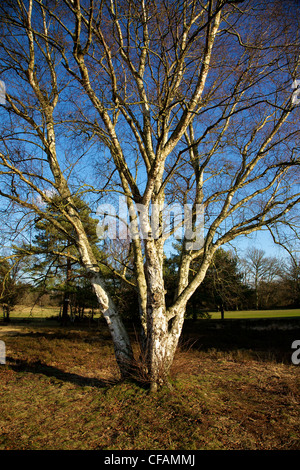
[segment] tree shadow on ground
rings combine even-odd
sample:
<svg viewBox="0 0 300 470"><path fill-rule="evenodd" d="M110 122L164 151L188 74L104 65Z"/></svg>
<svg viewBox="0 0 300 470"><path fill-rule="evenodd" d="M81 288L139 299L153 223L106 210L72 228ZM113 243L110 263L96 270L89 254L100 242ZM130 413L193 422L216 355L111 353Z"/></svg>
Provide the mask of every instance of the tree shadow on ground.
<svg viewBox="0 0 300 470"><path fill-rule="evenodd" d="M45 329L39 330L39 328L34 326L31 330L29 327L25 327L23 331L20 327L20 329L15 329L5 333L6 336L23 337L36 339L41 338L49 340L75 340L92 342L103 341L110 341L111 339L110 335L108 335L106 331L100 331L96 329L92 329L87 330L78 328L79 329L70 329L61 327L56 329L54 328L45 327ZM34 329L37 328L37 331ZM17 325L18 327L21 325Z"/></svg>
<svg viewBox="0 0 300 470"><path fill-rule="evenodd" d="M56 381L68 382L77 385L83 386L87 386L99 388L107 388L112 386L119 382L119 380L107 379L102 379L86 377L78 374L64 371L58 368L44 363L38 360L36 361L30 362L23 360L18 359L16 360L10 357L7 357L7 362L11 370L13 370L16 372L26 372L36 374L43 375L52 379Z"/></svg>

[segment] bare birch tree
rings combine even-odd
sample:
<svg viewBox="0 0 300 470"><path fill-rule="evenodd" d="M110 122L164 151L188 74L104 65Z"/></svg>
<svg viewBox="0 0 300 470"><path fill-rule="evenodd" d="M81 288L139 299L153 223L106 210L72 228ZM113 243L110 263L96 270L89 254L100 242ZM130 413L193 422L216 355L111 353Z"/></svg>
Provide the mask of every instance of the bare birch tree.
<svg viewBox="0 0 300 470"><path fill-rule="evenodd" d="M74 228L74 243L96 293L100 307L110 329L121 374L126 377L134 361L130 340L119 314L107 292L99 264L96 260L75 203L75 194L94 202L103 194L122 195L126 201L131 227L147 236L133 236L131 242L134 264L134 280L139 297L144 365L153 391L166 382L182 329L187 302L203 280L216 250L239 236L284 222L295 213L299 197L299 113L292 85L297 78L299 63L299 31L296 14L277 1L199 0L166 1L122 0L10 0L0 6L1 21L0 76L6 87L6 103L1 106L1 199L53 223L58 230L65 232L64 227L44 209L54 191L65 202L60 207L61 214ZM196 210L200 205L204 210L203 244L195 248L188 233L184 233L175 297L172 306L166 307L163 268L165 238L162 233L164 209L174 202L193 207L192 228L197 225ZM197 272L189 282L190 263L198 257L201 261ZM102 170L101 185L92 168L94 162ZM154 233L152 221L155 214L160 222ZM126 279L126 273L120 269L120 277Z"/></svg>
<svg viewBox="0 0 300 470"><path fill-rule="evenodd" d="M260 284L265 283L269 284L275 279L279 277L280 271L280 263L278 259L274 257L267 256L264 250L253 247L246 250L246 257L242 260L242 264L244 271L244 277L247 284L253 287L255 294L255 308L259 309L261 303L260 294Z"/></svg>

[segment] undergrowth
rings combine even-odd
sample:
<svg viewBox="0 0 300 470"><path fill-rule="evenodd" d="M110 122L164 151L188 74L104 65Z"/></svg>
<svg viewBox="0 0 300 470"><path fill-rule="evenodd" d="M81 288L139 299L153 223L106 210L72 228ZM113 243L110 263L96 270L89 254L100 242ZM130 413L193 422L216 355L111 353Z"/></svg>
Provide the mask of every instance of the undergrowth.
<svg viewBox="0 0 300 470"><path fill-rule="evenodd" d="M165 387L154 395L150 394L145 384L138 384L136 380L120 381L111 343L105 332L91 329L75 329L22 327L15 329L14 335L1 336L6 342L7 356L6 364L0 366L0 449L13 450L31 449L116 450L180 450L223 449L299 449L299 368L288 362L285 355L280 357L271 350L264 350L256 344L254 348L225 347L214 342L214 332L206 333L205 342L199 331L197 341L188 334L179 347L171 372L172 391Z"/></svg>

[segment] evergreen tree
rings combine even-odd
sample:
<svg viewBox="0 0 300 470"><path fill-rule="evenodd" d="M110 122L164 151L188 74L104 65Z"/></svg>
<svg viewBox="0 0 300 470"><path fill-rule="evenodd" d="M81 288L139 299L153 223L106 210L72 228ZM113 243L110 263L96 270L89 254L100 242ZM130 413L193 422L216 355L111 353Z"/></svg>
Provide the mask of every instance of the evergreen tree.
<svg viewBox="0 0 300 470"><path fill-rule="evenodd" d="M0 304L2 305L3 313L3 317L6 322L10 321L10 313L13 309L25 291L26 285L18 280L19 266L19 261L9 261L4 258L0 260Z"/></svg>
<svg viewBox="0 0 300 470"><path fill-rule="evenodd" d="M63 293L62 310L61 316L62 324L66 324L69 318L71 297L77 293L78 298L76 302L77 309L84 308L85 303L82 302L83 296L79 293L79 289L87 289L86 282L82 281L83 276L86 280L87 275L86 271L82 270L79 256L74 241L75 236L73 227L62 214L66 209L66 202L60 196L54 195L46 210L58 221L64 229L64 232L58 230L52 223L45 219L36 218L35 223L35 235L30 244L24 244L20 247L14 247L20 257L25 256L34 256L34 261L31 271L35 284L44 285L46 290L55 290ZM96 259L100 260L100 252L97 242L96 226L98 221L90 216L90 208L78 197L74 199L76 205L76 209L79 213L94 252ZM92 302L93 293L89 291L89 295L85 296Z"/></svg>
<svg viewBox="0 0 300 470"><path fill-rule="evenodd" d="M238 258L232 255L232 253L221 248L216 251L211 264L208 269L204 280L188 302L187 309L187 316L192 315L194 319L200 314L204 315L209 310L219 310L223 319L225 310L235 310L248 307L248 302L253 292L242 282L242 273L239 272L238 265ZM178 274L178 270L180 263L180 257L177 252L165 261L166 292L166 302L171 303L176 294L174 288ZM201 259L191 263L189 276L192 279L199 266Z"/></svg>

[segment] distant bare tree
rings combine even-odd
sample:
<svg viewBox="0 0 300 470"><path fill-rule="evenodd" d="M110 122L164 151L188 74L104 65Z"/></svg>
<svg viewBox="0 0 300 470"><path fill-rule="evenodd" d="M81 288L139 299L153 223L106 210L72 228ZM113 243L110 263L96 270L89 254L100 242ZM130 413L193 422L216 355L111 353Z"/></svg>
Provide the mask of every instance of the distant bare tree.
<svg viewBox="0 0 300 470"><path fill-rule="evenodd" d="M299 308L300 304L300 257L291 256L286 262L283 266L281 273L281 277L283 281L284 296L291 305L295 307Z"/></svg>

